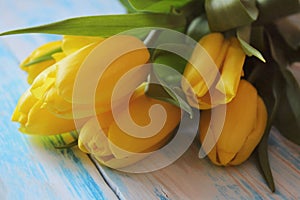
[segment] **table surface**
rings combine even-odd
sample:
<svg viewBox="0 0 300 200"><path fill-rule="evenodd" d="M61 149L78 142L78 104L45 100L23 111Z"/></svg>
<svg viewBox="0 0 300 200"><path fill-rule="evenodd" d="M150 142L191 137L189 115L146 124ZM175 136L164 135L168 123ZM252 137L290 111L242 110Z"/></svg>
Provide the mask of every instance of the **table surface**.
<svg viewBox="0 0 300 200"><path fill-rule="evenodd" d="M18 65L31 51L45 42L60 38L60 36L43 34L30 34L0 37L0 152L0 199L130 199L227 199L300 199L300 151L299 147L286 140L273 128L269 142L269 149L270 161L277 189L275 193L271 193L257 168L256 158L251 158L245 163L237 167L217 167L213 165L206 159L197 159L199 147L195 142L181 158L171 165L158 171L142 174L130 174L116 171L100 165L87 155L75 148L62 150L58 150L53 147L66 143L60 136L49 137L35 137L22 134L18 131L18 124L11 122L10 118L18 99L28 86L25 73L19 69ZM78 16L119 13L124 13L125 11L118 1L92 0L87 1L75 0L29 0L25 1L11 0L0 0L0 32L17 28L32 26Z"/></svg>

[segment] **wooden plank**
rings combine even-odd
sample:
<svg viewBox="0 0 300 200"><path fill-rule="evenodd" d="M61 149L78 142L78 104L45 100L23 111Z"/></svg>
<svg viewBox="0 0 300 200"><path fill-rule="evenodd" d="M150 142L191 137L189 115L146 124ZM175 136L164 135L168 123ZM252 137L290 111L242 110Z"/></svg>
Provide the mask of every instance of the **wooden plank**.
<svg viewBox="0 0 300 200"><path fill-rule="evenodd" d="M219 167L212 165L208 159L198 159L199 144L196 141L181 158L171 165L158 171L144 174L128 174L107 168L98 164L99 169L104 175L111 187L114 188L121 199L159 199L163 200L172 199L226 199L230 200L235 199L300 199L300 193L299 189L300 181L300 147L283 138L274 128L271 134L269 150L270 156L270 161L277 189L275 193L271 193L266 184L257 167L257 160L253 157L243 164L235 167Z"/></svg>
<svg viewBox="0 0 300 200"><path fill-rule="evenodd" d="M6 36L0 38L0 115L0 199L117 199L114 193L107 185L99 172L87 155L75 148L67 150L57 150L54 147L65 143L65 138L59 137L34 137L21 134L18 130L18 124L10 122L10 118L18 99L28 86L26 82L26 76L24 72L19 69L18 64L34 49L45 42L59 38L57 36L32 34L30 35ZM1 15L0 24L0 32L12 29L48 23L66 18L85 15L105 13L122 12L123 8L116 1L112 3L107 1L100 0L93 0L85 2L79 0L65 1L52 1L44 0L36 1L34 0L22 1L13 0L11 1L0 2L0 11Z"/></svg>

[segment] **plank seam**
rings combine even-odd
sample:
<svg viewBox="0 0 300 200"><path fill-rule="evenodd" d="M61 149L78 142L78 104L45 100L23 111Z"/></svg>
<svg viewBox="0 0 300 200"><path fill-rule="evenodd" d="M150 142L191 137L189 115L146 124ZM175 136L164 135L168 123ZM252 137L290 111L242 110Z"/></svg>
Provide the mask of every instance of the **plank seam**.
<svg viewBox="0 0 300 200"><path fill-rule="evenodd" d="M117 187L112 184L108 176L103 173L103 171L95 158L93 158L89 153L88 155L89 159L90 159L97 169L100 175L103 179L104 181L107 185L109 187L119 200L125 200L124 196L123 196L117 188Z"/></svg>

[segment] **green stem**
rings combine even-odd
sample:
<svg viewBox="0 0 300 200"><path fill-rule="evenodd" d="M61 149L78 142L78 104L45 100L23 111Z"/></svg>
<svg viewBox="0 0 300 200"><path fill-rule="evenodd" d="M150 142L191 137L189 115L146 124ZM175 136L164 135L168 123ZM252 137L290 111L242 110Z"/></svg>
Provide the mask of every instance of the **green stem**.
<svg viewBox="0 0 300 200"><path fill-rule="evenodd" d="M59 47L57 48L52 50L46 53L45 54L38 57L28 63L24 65L24 67L28 67L28 66L42 62L49 60L52 60L53 59L52 55L59 52L63 52L62 51L61 47Z"/></svg>
<svg viewBox="0 0 300 200"><path fill-rule="evenodd" d="M73 148L71 147L77 146L78 142L78 140L74 140L73 142L63 145L59 146L55 146L55 149L64 149Z"/></svg>
<svg viewBox="0 0 300 200"><path fill-rule="evenodd" d="M273 123L279 107L281 99L282 89L279 79L280 72L276 69L273 79L273 83L272 92L274 96L274 104L268 120L267 124L263 137L258 146L258 155L260 166L261 168L266 181L269 187L272 192L275 192L275 186L269 161L268 150L268 140Z"/></svg>

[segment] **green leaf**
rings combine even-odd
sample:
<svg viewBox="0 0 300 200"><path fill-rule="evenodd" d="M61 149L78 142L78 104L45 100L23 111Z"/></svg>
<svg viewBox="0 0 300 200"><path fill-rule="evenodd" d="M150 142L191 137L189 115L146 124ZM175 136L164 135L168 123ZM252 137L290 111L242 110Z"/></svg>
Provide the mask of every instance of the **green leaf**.
<svg viewBox="0 0 300 200"><path fill-rule="evenodd" d="M174 101L176 106L180 107L184 110L189 114L192 119L193 116L192 109L185 98L185 95L180 86L181 86L181 80L182 76L180 73L176 72L169 67L164 67L163 68L161 64L153 64L153 71L155 75L158 80L164 87L163 87Z"/></svg>
<svg viewBox="0 0 300 200"><path fill-rule="evenodd" d="M251 74L248 79L257 89L260 96L262 97L267 108L268 114L267 124L265 129L264 134L260 142L257 147L258 159L262 173L271 191L274 192L275 190L275 186L269 161L268 150L268 140L270 132L272 126L275 122L275 117L277 116L279 107L281 104L281 97L283 93L284 84L285 82L279 70L277 65L271 61L267 63L258 62L255 60L256 62L250 64L253 69Z"/></svg>
<svg viewBox="0 0 300 200"><path fill-rule="evenodd" d="M296 117L292 114L293 112L293 108L288 100L286 93L284 93L282 97L281 103L278 109L278 114L275 119L275 123L274 124L276 127L280 132L282 134L288 139L293 142L299 145L300 145L300 126L299 122Z"/></svg>
<svg viewBox="0 0 300 200"><path fill-rule="evenodd" d="M292 65L288 67L288 70L291 72L298 84L300 87L300 63L299 61L295 61L297 62L292 63Z"/></svg>
<svg viewBox="0 0 300 200"><path fill-rule="evenodd" d="M158 27L173 29L179 31L184 31L186 23L184 16L180 15L163 14L143 13L137 14L110 15L92 16L73 18L49 24L28 28L9 31L0 34L0 36L7 35L15 34L32 33L46 33L50 34L71 35L93 36L97 36L108 37L117 34L121 32L130 30L135 28Z"/></svg>
<svg viewBox="0 0 300 200"><path fill-rule="evenodd" d="M131 4L129 2L129 0L119 0L119 1L126 9L128 13L133 13L137 11L131 6Z"/></svg>
<svg viewBox="0 0 300 200"><path fill-rule="evenodd" d="M264 135L261 141L258 146L258 154L260 165L262 169L265 178L271 191L274 192L275 190L275 186L269 162L268 153L268 140L272 125L274 124L274 122L276 115L277 115L280 104L282 104L281 99L283 89L282 84L282 76L281 78L280 73L277 69L273 74L273 80L270 84L272 88L272 91L274 100L273 107L269 110L269 114L267 124Z"/></svg>
<svg viewBox="0 0 300 200"><path fill-rule="evenodd" d="M282 135L294 142L300 145L300 125L299 127L300 120L296 118L296 114L300 112L298 108L300 102L293 101L292 99L297 99L300 94L297 90L294 84L290 84L295 81L295 77L288 76L287 67L288 63L287 56L291 50L288 45L284 45L282 38L278 37L280 35L273 29L269 27L266 29L268 30L269 48L266 54L268 62L266 64L259 62L249 63L251 68L255 67L249 77L256 87L259 93L262 97L266 105L268 112L268 120L264 135L257 148L258 152L258 157L262 172L270 189L275 192L275 187L269 162L267 149L268 145L268 139L270 131L272 125L276 126Z"/></svg>
<svg viewBox="0 0 300 200"><path fill-rule="evenodd" d="M289 45L291 47L295 50L299 49L300 47L300 27L299 23L300 19L300 13L297 13L297 14L286 17L280 19L275 22L278 30L282 36Z"/></svg>
<svg viewBox="0 0 300 200"><path fill-rule="evenodd" d="M250 41L249 43L256 46L254 47L261 52L262 52L266 55L263 55L267 57L269 56L265 53L268 52L269 52L269 47L266 43L265 32L265 28L262 26L251 26Z"/></svg>
<svg viewBox="0 0 300 200"><path fill-rule="evenodd" d="M243 50L246 54L248 56L254 56L261 60L262 62L266 62L266 61L261 53L256 49L249 44L248 43L250 39L250 35L251 29L246 30L244 29L239 28L238 30L237 28L237 37L241 45ZM249 33L249 37L248 35Z"/></svg>
<svg viewBox="0 0 300 200"><path fill-rule="evenodd" d="M54 49L34 59L29 62L23 66L25 66L25 67L35 64L48 60L52 60L53 59L52 55L59 52L63 52L62 51L61 47Z"/></svg>
<svg viewBox="0 0 300 200"><path fill-rule="evenodd" d="M157 30L153 30L144 41L148 46L152 47L156 47L152 53L151 59L152 65L152 71L150 75L150 80L148 85L146 89L146 95L153 98L168 102L184 110L189 114L192 119L193 113L192 109L187 102L185 95L181 88L181 84L182 74L187 63L186 59L190 57L192 53L193 49L186 39L186 37L184 37L180 34L170 35L170 31Z"/></svg>
<svg viewBox="0 0 300 200"><path fill-rule="evenodd" d="M269 26L267 35L269 40L271 53L273 58L278 65L281 73L285 80L286 84L285 92L283 96L283 101L282 105L280 105L278 114L276 118L276 126L282 134L292 141L300 145L300 87L296 78L290 70L289 71L290 62L288 59L288 54L293 51L285 42L278 32L272 27L274 26Z"/></svg>
<svg viewBox="0 0 300 200"><path fill-rule="evenodd" d="M186 35L165 29L157 29L150 32L148 36L144 41L144 42L148 47L151 52L151 58L152 62L156 62L157 59L162 59L163 64L169 65L168 64L170 61L169 66L182 66L183 68L180 69L175 67L177 71L181 73L184 67L186 66L181 63L186 63L185 59L189 59L194 49L194 46L197 42L185 36ZM167 57L171 56L171 59L167 58ZM179 61L179 64L174 63ZM176 60L171 60L174 58Z"/></svg>
<svg viewBox="0 0 300 200"><path fill-rule="evenodd" d="M189 104L188 104L184 93L180 87L182 75L171 68L167 67L164 67L160 64L155 64L154 62L153 67L153 71L150 76L150 83L147 88L146 93L147 96L160 100L168 102L182 109L187 112L190 116L191 118L193 117L193 113L192 109Z"/></svg>
<svg viewBox="0 0 300 200"><path fill-rule="evenodd" d="M198 41L205 35L209 33L210 33L210 31L206 15L203 14L203 15L196 17L190 24L187 30L187 35L188 35L194 39L194 40Z"/></svg>
<svg viewBox="0 0 300 200"><path fill-rule="evenodd" d="M242 1L240 0L205 0L205 8L207 15L208 21L211 31L225 31L242 26L247 25L251 23L257 19L258 15L258 10L255 4L255 0Z"/></svg>
<svg viewBox="0 0 300 200"><path fill-rule="evenodd" d="M275 127L279 130L281 134L291 141L299 145L300 145L300 100L300 92L299 77L294 76L298 74L293 73L292 69L286 56L284 52L290 53L292 50L288 48L284 43L281 37L278 36L273 29L272 37L269 33L269 38L271 45L271 50L272 54L278 65L282 75L284 78L286 83L285 86L285 91L282 95L280 104L278 109L278 113L275 119Z"/></svg>
<svg viewBox="0 0 300 200"><path fill-rule="evenodd" d="M171 48L174 49L174 47L172 48L172 46L179 44L185 44L186 40L185 35L183 35L183 34L170 31L171 30L156 29L155 32L156 37L152 38L152 44L147 46L156 47L156 49L154 50L160 49L161 46L163 46L167 47L169 45L173 45L169 47ZM176 48L175 49L176 51Z"/></svg>
<svg viewBox="0 0 300 200"><path fill-rule="evenodd" d="M279 18L282 17L295 13L300 11L299 7L300 5L298 0L257 0L257 6L259 10L259 16L257 20L257 23L262 24L268 23L269 22L274 21Z"/></svg>
<svg viewBox="0 0 300 200"><path fill-rule="evenodd" d="M258 152L258 156L259 162L261 168L265 179L268 185L268 186L272 192L275 192L275 186L272 173L270 166L268 152L268 141L270 130L271 125L268 125L264 134L257 148Z"/></svg>
<svg viewBox="0 0 300 200"><path fill-rule="evenodd" d="M161 44L163 45L158 45L153 54L152 59L156 63L163 64L168 66L176 70L177 71L181 74L183 74L187 61L191 56L194 49L189 46L190 45L184 44Z"/></svg>
<svg viewBox="0 0 300 200"><path fill-rule="evenodd" d="M68 149L78 145L78 140L74 140L74 141L64 145L59 146L55 146L56 149Z"/></svg>
<svg viewBox="0 0 300 200"><path fill-rule="evenodd" d="M170 67L174 69L180 73L181 74L183 74L185 67L187 63L187 61L183 58L182 57L170 52L163 51L159 51L159 53L156 53L155 58L154 56L155 63L157 63L165 65Z"/></svg>
<svg viewBox="0 0 300 200"><path fill-rule="evenodd" d="M170 13L174 8L176 9L181 7L185 5L192 0L143 0L145 1L137 0L129 0L129 1L133 8L137 11L147 12L158 13Z"/></svg>
<svg viewBox="0 0 300 200"><path fill-rule="evenodd" d="M178 106L178 102L174 99L169 94L164 88L164 87L159 84L157 84L149 83L145 89L146 91L146 95L152 98L167 102L172 104ZM154 75L149 76L152 78L153 78Z"/></svg>

